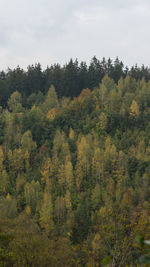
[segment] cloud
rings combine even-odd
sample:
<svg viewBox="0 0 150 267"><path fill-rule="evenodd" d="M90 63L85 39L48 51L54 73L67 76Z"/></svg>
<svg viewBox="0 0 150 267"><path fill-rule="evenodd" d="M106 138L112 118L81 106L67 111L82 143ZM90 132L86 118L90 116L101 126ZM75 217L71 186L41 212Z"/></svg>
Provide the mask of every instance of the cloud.
<svg viewBox="0 0 150 267"><path fill-rule="evenodd" d="M149 34L150 16L149 18L150 4L148 0L128 0L124 1L116 0L112 1L108 0L53 0L12 0L14 1L6 0L0 2L0 69L5 69L9 66L14 67L18 65L25 67L29 64L37 62L41 62L44 67L52 63L57 62L63 64L68 61L71 57L89 61L94 55L100 58L104 56L114 58L117 56L129 65L137 63L141 65L143 63L147 65L150 61L149 50L149 45L150 39Z"/></svg>

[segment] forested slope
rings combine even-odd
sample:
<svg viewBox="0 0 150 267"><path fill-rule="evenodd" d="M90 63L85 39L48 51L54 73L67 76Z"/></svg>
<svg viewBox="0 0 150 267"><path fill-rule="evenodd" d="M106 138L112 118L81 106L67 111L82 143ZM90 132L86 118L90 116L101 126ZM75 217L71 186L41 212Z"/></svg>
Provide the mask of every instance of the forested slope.
<svg viewBox="0 0 150 267"><path fill-rule="evenodd" d="M45 95L37 92L25 101L24 92L13 92L4 106L0 110L0 233L1 254L0 259L5 266L104 266L109 260L113 266L142 266L139 262L139 256L145 252L146 248L141 249L135 239L138 234L146 238L150 238L150 82L141 77L135 79L130 74L115 81L106 74L101 81L93 90L83 89L77 97L73 98L74 92L69 98L67 93L58 96L53 84Z"/></svg>
<svg viewBox="0 0 150 267"><path fill-rule="evenodd" d="M101 61L95 57L93 57L89 65L83 61L79 63L77 59L73 62L72 58L69 62L62 66L59 64L55 64L48 66L44 71L39 63L34 65L29 65L26 71L18 66L17 68L13 69L8 68L8 71L0 71L0 105L6 107L8 99L13 92L17 91L21 93L22 97L23 105L27 107L31 107L34 102L39 103L43 97L48 91L51 84L53 84L55 88L58 98L65 97L70 97L72 98L79 95L83 88L88 88L92 90L93 88L98 86L104 76L107 74L117 83L121 77L125 78L128 74L129 75L137 80L141 79L144 77L146 81L150 81L150 69L144 66L140 67L136 65L129 68L124 65L122 61L117 58L113 61L109 58L107 61L104 57Z"/></svg>

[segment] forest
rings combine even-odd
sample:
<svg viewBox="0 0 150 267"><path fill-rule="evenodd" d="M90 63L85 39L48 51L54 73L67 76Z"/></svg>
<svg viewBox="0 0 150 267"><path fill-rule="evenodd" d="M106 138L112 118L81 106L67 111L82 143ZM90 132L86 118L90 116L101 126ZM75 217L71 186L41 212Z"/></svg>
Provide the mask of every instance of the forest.
<svg viewBox="0 0 150 267"><path fill-rule="evenodd" d="M124 78L128 75L137 80L144 78L148 82L150 79L150 69L142 64L141 68L136 65L129 68L123 64L124 63L117 58L114 61L109 58L107 61L104 57L101 61L94 56L91 60L89 65L83 61L79 63L77 59L76 60L70 59L69 62L62 66L59 63L48 66L43 71L40 63L33 65L29 65L26 71L18 66L14 69L7 68L7 71L0 71L0 103L3 107L7 107L7 103L8 99L13 92L18 91L22 96L22 102L24 107L31 107L36 101L36 103L40 102L47 93L52 84L55 88L58 98L65 97L77 97L81 93L82 89L87 88L91 90L95 87L98 87L104 76L107 74L117 83L122 76Z"/></svg>
<svg viewBox="0 0 150 267"><path fill-rule="evenodd" d="M0 73L0 211L0 266L7 267L38 267L65 267L101 267L105 266L118 267L131 267L150 266L142 263L141 258L146 254L148 260L150 249L144 240L150 240L150 96L150 70L146 67L133 67L129 70L117 59L113 62L109 59L100 61L94 57L88 67L83 61L79 66L77 59L75 62L71 61L63 67L57 64L42 71L40 64L28 67L27 71L18 68Z"/></svg>

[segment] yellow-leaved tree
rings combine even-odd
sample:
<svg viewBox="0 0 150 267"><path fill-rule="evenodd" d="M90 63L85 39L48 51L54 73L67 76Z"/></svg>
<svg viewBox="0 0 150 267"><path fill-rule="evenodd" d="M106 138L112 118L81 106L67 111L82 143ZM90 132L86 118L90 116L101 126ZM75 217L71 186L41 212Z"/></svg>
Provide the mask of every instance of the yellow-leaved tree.
<svg viewBox="0 0 150 267"><path fill-rule="evenodd" d="M0 171L2 171L3 167L4 155L3 150L1 145L0 148Z"/></svg>
<svg viewBox="0 0 150 267"><path fill-rule="evenodd" d="M140 114L139 107L136 101L134 100L133 100L130 107L130 116L134 118L137 118L139 115Z"/></svg>
<svg viewBox="0 0 150 267"><path fill-rule="evenodd" d="M50 89L48 91L46 96L45 101L42 106L43 111L47 114L47 112L51 109L55 107L58 107L58 99L57 94L53 85L51 85Z"/></svg>
<svg viewBox="0 0 150 267"><path fill-rule="evenodd" d="M50 158L47 158L44 163L41 170L42 177L41 180L47 187L47 189L48 187L50 191L51 189L51 184L54 173L54 167Z"/></svg>
<svg viewBox="0 0 150 267"><path fill-rule="evenodd" d="M101 181L102 179L103 181L104 171L104 160L103 151L99 149L101 148L98 147L96 149L95 147L94 154L94 155L92 159L92 175L96 183L100 183Z"/></svg>
<svg viewBox="0 0 150 267"><path fill-rule="evenodd" d="M48 120L53 121L55 119L56 115L60 114L59 113L58 109L55 107L51 108L47 113L47 116L46 116Z"/></svg>
<svg viewBox="0 0 150 267"><path fill-rule="evenodd" d="M22 99L21 94L17 91L16 91L12 93L8 101L8 106L11 111L15 111L16 108L20 105L21 107Z"/></svg>
<svg viewBox="0 0 150 267"><path fill-rule="evenodd" d="M90 166L91 152L90 146L85 137L84 136L80 139L78 140L77 147L77 156L76 173L76 186L78 191L82 188L84 183L88 178L90 170Z"/></svg>

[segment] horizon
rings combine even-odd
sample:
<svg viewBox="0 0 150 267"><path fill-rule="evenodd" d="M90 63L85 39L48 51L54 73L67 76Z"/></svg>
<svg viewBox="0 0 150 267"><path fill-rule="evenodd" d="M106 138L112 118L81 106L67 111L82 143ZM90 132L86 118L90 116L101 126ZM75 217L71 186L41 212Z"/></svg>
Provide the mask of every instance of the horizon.
<svg viewBox="0 0 150 267"><path fill-rule="evenodd" d="M91 59L87 61L83 59L84 60L80 60L77 58L72 58L72 57L67 61L63 63L57 62L51 63L44 66L40 63L42 62L35 62L30 64L30 63L25 66L22 66L18 64L17 65L13 67L9 67L9 66L5 69L0 68L0 72L8 72L10 70L16 70L18 68L23 69L21 70L27 71L29 67L33 66L34 67L39 64L40 64L41 70L43 71L47 69L45 68L50 68L51 66L58 65L62 68L68 64L72 60L74 63L77 59L79 67L82 62L86 63L87 67L89 67L91 63L93 58L96 57L97 60L101 62L103 59L104 58L106 61L106 62L110 59L113 66L115 61L118 57L120 63L121 61L123 64L123 69L128 68L129 70L133 67L137 67L141 69L142 67L150 69L150 65L142 64L140 65L136 63L133 65L129 65L125 64L123 60L122 60L117 56L113 59L109 57L108 58L102 57L102 58L98 58L95 54Z"/></svg>

